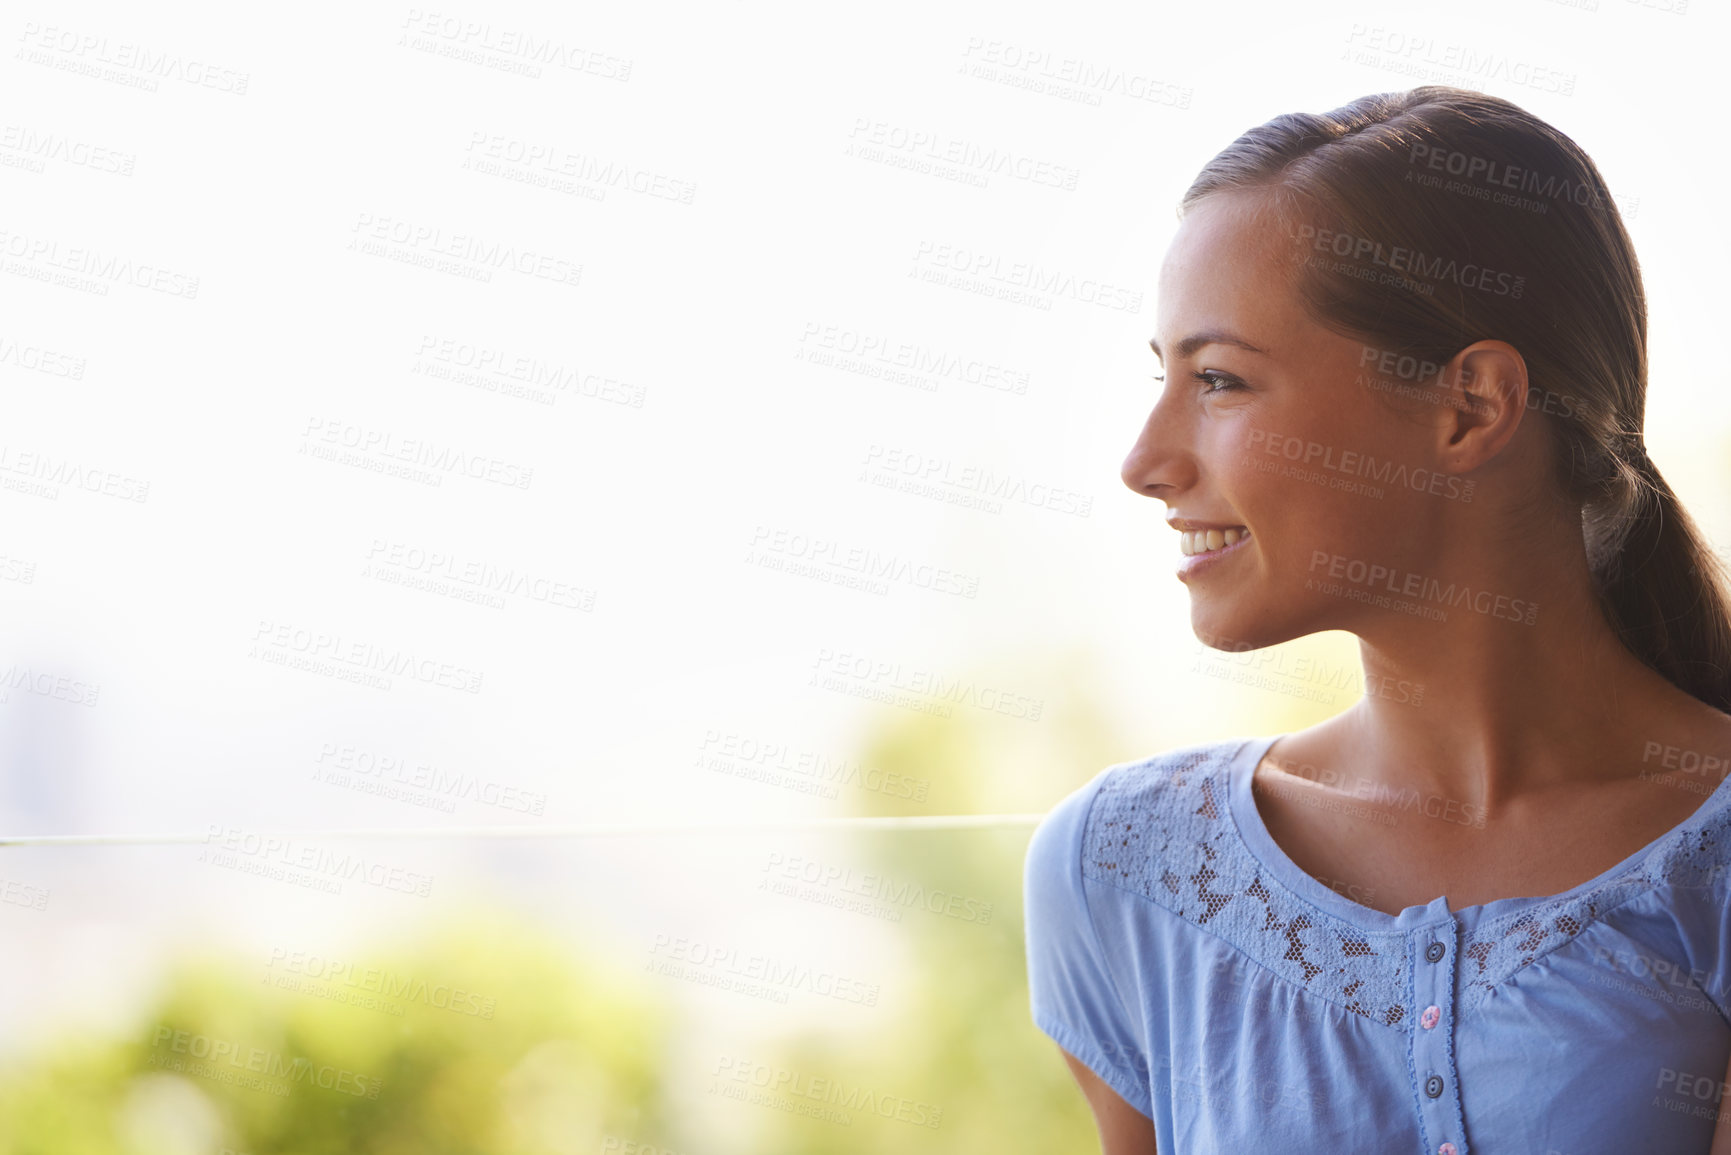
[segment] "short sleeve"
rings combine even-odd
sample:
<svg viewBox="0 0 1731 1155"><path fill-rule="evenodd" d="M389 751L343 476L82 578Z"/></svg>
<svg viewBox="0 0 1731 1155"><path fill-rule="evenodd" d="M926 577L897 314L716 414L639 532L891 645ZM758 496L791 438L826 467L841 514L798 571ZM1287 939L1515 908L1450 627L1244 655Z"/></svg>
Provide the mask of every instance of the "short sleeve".
<svg viewBox="0 0 1731 1155"><path fill-rule="evenodd" d="M1093 919L1081 870L1084 833L1090 808L1109 770L1064 798L1038 823L1028 847L1024 869L1024 926L1031 1015L1037 1027L1101 1078L1142 1115L1153 1117L1148 1080L1149 1065L1138 1018L1130 1013L1112 977L1102 939Z"/></svg>
<svg viewBox="0 0 1731 1155"><path fill-rule="evenodd" d="M1696 874L1672 883L1668 898L1674 932L1682 944L1687 962L1688 976L1709 1000L1723 1021L1731 1023L1731 932L1731 891L1723 862L1714 861L1696 868Z"/></svg>

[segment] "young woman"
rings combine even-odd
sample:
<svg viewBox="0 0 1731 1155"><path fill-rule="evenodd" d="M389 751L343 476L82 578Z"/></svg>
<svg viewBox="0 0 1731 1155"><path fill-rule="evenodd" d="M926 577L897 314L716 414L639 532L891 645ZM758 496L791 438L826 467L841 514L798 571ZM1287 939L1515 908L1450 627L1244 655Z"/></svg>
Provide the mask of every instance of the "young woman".
<svg viewBox="0 0 1731 1155"><path fill-rule="evenodd" d="M1326 115L1284 115L1247 132L1207 165L1182 199L1181 225L1160 273L1155 340L1164 384L1121 472L1129 488L1165 503L1198 636L1220 650L1258 649L1326 629L1359 637L1365 694L1353 708L1304 732L1196 745L1106 769L1058 804L1033 835L1024 878L1032 1018L1060 1049L1095 1111L1106 1155L1248 1151L1546 1155L1731 1150L1731 1122L1713 1146L1731 1042L1731 678L1731 618L1719 565L1642 447L1648 345L1644 296L1632 244L1597 167L1569 137L1506 100L1434 85L1364 98Z"/></svg>

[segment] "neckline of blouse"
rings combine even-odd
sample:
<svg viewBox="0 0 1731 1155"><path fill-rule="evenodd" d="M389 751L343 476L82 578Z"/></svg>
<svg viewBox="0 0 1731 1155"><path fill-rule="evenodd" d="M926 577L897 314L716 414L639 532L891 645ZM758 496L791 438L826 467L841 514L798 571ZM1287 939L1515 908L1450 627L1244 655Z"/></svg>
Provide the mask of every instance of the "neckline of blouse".
<svg viewBox="0 0 1731 1155"><path fill-rule="evenodd" d="M1367 931L1405 933L1452 918L1465 923L1476 923L1531 908L1568 902L1639 868L1656 849L1678 838L1731 797L1731 774L1726 777L1686 819L1605 871L1565 891L1553 895L1508 897L1452 910L1444 894L1424 905L1408 906L1397 915L1363 905L1329 887L1300 868L1273 839L1257 809L1252 792L1254 770L1272 745L1287 734L1280 733L1246 740L1237 749L1227 766L1228 811L1240 840L1260 866L1286 888L1322 911Z"/></svg>

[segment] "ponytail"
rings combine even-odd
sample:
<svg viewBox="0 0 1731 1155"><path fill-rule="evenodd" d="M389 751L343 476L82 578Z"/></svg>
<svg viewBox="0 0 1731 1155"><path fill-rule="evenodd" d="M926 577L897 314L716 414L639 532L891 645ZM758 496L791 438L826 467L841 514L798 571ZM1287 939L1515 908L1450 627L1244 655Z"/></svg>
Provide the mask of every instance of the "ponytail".
<svg viewBox="0 0 1731 1155"><path fill-rule="evenodd" d="M1731 600L1727 596L1727 575L1723 562L1712 550L1637 439L1620 457L1631 499L1622 526L1597 569L1601 602L1608 620L1628 650L1680 688L1718 710L1731 712Z"/></svg>

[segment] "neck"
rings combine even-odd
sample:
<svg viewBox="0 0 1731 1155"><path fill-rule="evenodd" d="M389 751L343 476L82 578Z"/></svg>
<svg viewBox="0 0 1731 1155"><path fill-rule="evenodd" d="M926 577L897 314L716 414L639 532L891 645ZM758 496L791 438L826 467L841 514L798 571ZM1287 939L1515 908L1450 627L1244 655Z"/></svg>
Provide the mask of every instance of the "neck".
<svg viewBox="0 0 1731 1155"><path fill-rule="evenodd" d="M1360 702L1335 722L1365 761L1364 777L1423 790L1474 805L1493 817L1513 801L1581 780L1636 777L1655 748L1700 745L1715 712L1667 680L1628 650L1607 621L1596 596L1583 549L1577 539L1573 547L1502 551L1498 557L1458 558L1447 568L1458 587L1539 603L1530 626L1506 605L1482 613L1466 602L1447 606L1447 622L1405 617L1381 608L1366 610L1375 627L1359 633L1368 692ZM1417 706L1376 689L1401 682L1424 687ZM1534 559L1561 560L1540 573L1520 567ZM1731 755L1731 737L1720 736L1712 755Z"/></svg>

